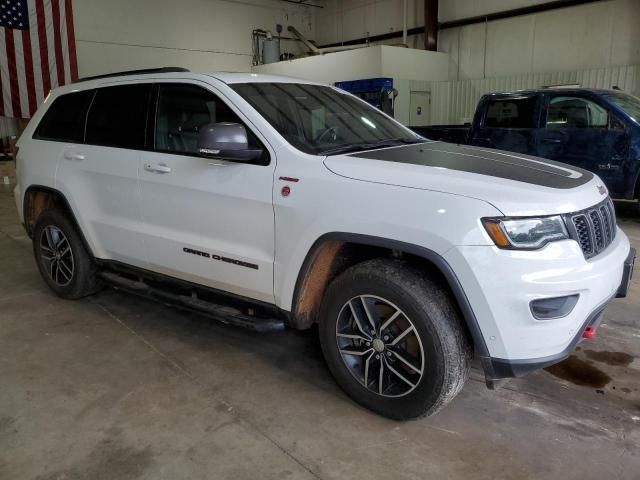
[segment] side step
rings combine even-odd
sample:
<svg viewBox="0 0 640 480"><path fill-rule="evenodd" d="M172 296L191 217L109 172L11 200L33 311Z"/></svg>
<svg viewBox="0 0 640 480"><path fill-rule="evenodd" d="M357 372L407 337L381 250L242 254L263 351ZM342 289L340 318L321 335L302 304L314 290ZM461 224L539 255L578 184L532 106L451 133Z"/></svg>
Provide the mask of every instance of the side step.
<svg viewBox="0 0 640 480"><path fill-rule="evenodd" d="M258 316L243 313L242 310L200 299L194 290L191 296L174 294L166 290L154 288L142 280L133 280L109 271L103 271L98 274L105 281L120 289L146 297L164 301L176 306L201 313L223 323L255 331L261 333L270 333L283 331L285 327L285 322L281 319Z"/></svg>

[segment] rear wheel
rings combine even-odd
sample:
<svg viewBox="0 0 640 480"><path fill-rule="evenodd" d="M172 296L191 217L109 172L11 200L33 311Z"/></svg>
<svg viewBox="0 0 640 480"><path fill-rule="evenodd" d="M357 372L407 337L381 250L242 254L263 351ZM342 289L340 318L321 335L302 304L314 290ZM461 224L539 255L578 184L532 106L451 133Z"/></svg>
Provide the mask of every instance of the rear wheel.
<svg viewBox="0 0 640 480"><path fill-rule="evenodd" d="M458 314L445 290L423 273L400 261L378 259L359 264L347 270L329 286L322 308L320 320L320 337L323 351L330 370L343 390L357 402L378 413L394 419L405 419L434 414L455 397L468 377L472 353L472 349Z"/></svg>
<svg viewBox="0 0 640 480"><path fill-rule="evenodd" d="M77 299L95 292L99 287L99 282L96 275L96 268L94 262L84 245L74 225L61 211L51 210L43 213L37 220L33 234L33 246L35 258L41 275L50 288L59 296L69 299Z"/></svg>

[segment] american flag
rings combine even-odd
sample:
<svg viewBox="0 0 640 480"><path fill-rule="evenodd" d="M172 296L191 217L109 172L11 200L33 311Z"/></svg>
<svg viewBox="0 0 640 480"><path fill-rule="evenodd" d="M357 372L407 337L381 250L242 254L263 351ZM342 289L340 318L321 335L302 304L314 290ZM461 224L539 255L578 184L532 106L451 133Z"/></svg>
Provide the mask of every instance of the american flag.
<svg viewBox="0 0 640 480"><path fill-rule="evenodd" d="M71 0L0 0L0 117L30 118L51 89L77 79L78 73Z"/></svg>

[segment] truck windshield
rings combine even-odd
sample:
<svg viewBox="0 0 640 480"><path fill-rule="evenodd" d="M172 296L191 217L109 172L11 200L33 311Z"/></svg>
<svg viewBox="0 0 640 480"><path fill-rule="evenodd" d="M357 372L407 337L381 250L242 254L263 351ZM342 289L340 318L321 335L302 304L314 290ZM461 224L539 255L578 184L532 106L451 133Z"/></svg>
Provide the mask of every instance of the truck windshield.
<svg viewBox="0 0 640 480"><path fill-rule="evenodd" d="M604 96L612 102L622 109L626 113L636 122L640 123L640 100L636 97L627 94L621 93L609 93Z"/></svg>
<svg viewBox="0 0 640 480"><path fill-rule="evenodd" d="M328 155L412 143L424 142L424 139L388 118L372 106L332 87L306 84L282 83L250 83L230 85L233 89L247 101L254 108L292 145L303 152L316 155Z"/></svg>

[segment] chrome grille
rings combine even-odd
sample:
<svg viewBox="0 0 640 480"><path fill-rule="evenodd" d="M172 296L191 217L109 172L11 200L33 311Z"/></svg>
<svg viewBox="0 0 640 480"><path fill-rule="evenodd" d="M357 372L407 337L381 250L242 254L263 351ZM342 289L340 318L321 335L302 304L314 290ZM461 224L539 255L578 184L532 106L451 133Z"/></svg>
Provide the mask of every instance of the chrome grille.
<svg viewBox="0 0 640 480"><path fill-rule="evenodd" d="M611 244L615 237L616 231L616 223L615 210L611 200L608 197L606 200L588 209L581 211L572 213L565 215L566 222L570 236L579 243L585 258L590 258L595 256L604 250Z"/></svg>

